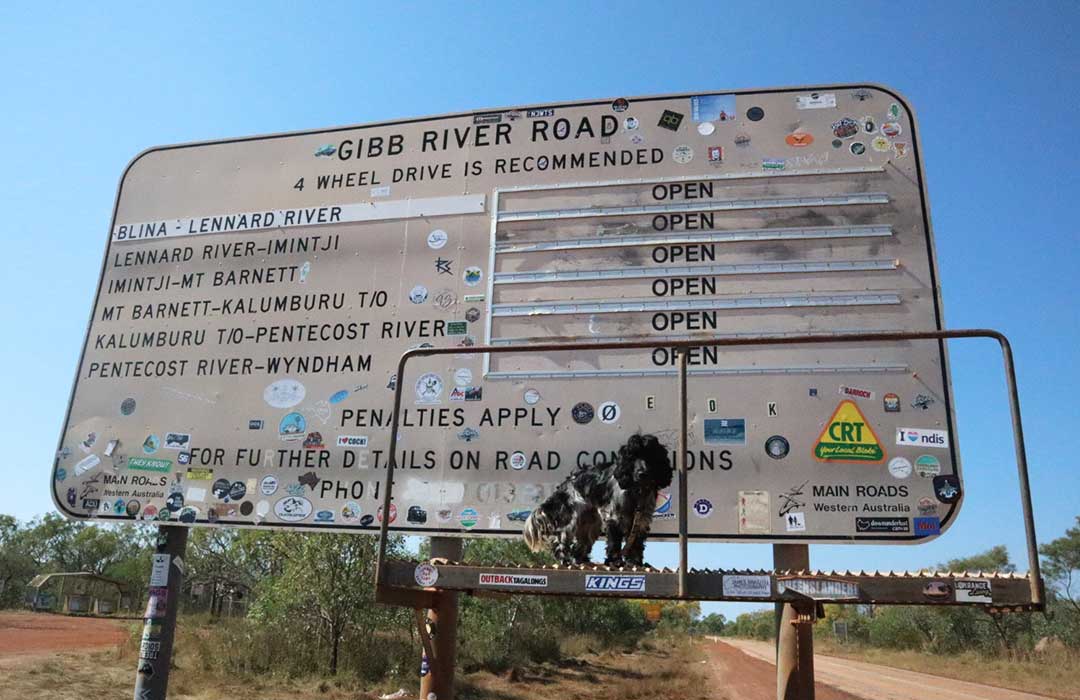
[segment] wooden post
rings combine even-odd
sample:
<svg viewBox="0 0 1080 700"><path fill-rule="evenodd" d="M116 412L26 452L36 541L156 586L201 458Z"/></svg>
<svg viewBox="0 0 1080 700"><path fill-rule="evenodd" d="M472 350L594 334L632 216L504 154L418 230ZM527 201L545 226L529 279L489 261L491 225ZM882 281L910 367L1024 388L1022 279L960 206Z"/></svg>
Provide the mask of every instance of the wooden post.
<svg viewBox="0 0 1080 700"><path fill-rule="evenodd" d="M434 605L428 610L427 620L435 659L429 659L426 652L422 652L419 700L452 700L454 695L454 676L455 672L458 606L458 592L441 590L434 593ZM462 542L461 538L431 537L431 558L443 558L455 562L459 561L462 555Z"/></svg>
<svg viewBox="0 0 1080 700"><path fill-rule="evenodd" d="M148 604L144 616L144 624L133 700L165 700L170 670L175 628L184 569L182 558L185 554L188 532L187 527L162 525L158 527L157 546L153 555L155 562L151 573Z"/></svg>
<svg viewBox="0 0 1080 700"><path fill-rule="evenodd" d="M777 700L814 700L813 639L812 625L805 622L797 623L798 612L791 603L776 603L776 644ZM775 571L809 571L809 545L773 544L774 567Z"/></svg>

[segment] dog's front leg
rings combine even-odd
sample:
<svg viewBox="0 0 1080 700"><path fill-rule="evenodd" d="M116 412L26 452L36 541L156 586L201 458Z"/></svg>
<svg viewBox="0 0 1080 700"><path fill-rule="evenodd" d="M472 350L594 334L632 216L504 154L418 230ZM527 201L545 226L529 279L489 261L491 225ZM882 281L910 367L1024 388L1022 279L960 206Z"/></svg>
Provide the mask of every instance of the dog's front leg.
<svg viewBox="0 0 1080 700"><path fill-rule="evenodd" d="M612 520L607 523L606 531L605 535L606 539L606 551L605 564L609 566L622 566L624 562L622 551L623 539L623 529L618 521Z"/></svg>
<svg viewBox="0 0 1080 700"><path fill-rule="evenodd" d="M643 560L644 554L645 542L650 530L651 523L651 519L642 518L640 515L636 515L627 537L626 544L623 551L623 555L626 563L636 566L641 566L645 564Z"/></svg>

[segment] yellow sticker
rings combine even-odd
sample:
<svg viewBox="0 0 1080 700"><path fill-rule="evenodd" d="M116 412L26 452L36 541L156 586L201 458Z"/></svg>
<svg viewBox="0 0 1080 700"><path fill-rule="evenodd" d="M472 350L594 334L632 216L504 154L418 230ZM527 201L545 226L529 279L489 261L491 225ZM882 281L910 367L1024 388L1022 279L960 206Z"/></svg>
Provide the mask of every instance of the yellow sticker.
<svg viewBox="0 0 1080 700"><path fill-rule="evenodd" d="M854 462L882 462L885 458L885 453L874 431L855 403L849 400L844 400L839 405L817 440L814 449L814 458L819 461Z"/></svg>

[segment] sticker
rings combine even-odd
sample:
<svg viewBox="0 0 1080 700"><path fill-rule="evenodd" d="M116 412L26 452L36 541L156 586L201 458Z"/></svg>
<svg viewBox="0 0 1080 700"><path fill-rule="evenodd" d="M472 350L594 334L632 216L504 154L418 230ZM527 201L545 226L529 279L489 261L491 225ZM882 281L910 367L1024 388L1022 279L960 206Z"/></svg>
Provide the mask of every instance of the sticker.
<svg viewBox="0 0 1080 700"><path fill-rule="evenodd" d="M67 477L67 471L63 468L58 468L55 473L55 477L56 481L61 483L65 481Z"/></svg>
<svg viewBox="0 0 1080 700"><path fill-rule="evenodd" d="M280 519L284 521L293 522L304 520L310 516L312 512L312 504L307 498L299 496L286 496L276 502L274 509L275 515Z"/></svg>
<svg viewBox="0 0 1080 700"><path fill-rule="evenodd" d="M525 391L523 396L524 402L528 405L535 405L541 400L541 396L538 390L531 388Z"/></svg>
<svg viewBox="0 0 1080 700"><path fill-rule="evenodd" d="M898 395L893 393L886 393L883 398L883 407L885 412L900 412L901 410L900 400Z"/></svg>
<svg viewBox="0 0 1080 700"><path fill-rule="evenodd" d="M250 419L248 422L248 426L249 430L261 430L264 426L264 421L260 419Z"/></svg>
<svg viewBox="0 0 1080 700"><path fill-rule="evenodd" d="M452 275L452 260L445 259L438 257L435 261L435 269L437 274L443 274Z"/></svg>
<svg viewBox="0 0 1080 700"><path fill-rule="evenodd" d="M902 130L901 125L897 122L893 121L891 122L887 122L881 125L881 133L888 138L894 138L902 134Z"/></svg>
<svg viewBox="0 0 1080 700"><path fill-rule="evenodd" d="M691 96L691 114L693 122L733 122L736 118L736 96L732 94L715 94L711 95Z"/></svg>
<svg viewBox="0 0 1080 700"><path fill-rule="evenodd" d="M866 389L841 385L839 388L840 395L851 398L856 398L868 400L872 400L875 395L873 391Z"/></svg>
<svg viewBox="0 0 1080 700"><path fill-rule="evenodd" d="M639 126L639 120L634 117L629 117L625 119L624 124L625 129L629 131L636 130Z"/></svg>
<svg viewBox="0 0 1080 700"><path fill-rule="evenodd" d="M366 514L361 517L359 524L363 527L367 527L373 524L374 520L375 520L374 516L370 514Z"/></svg>
<svg viewBox="0 0 1080 700"><path fill-rule="evenodd" d="M912 465L910 461L903 457L896 457L889 461L888 466L889 473L895 478L900 479L908 478L912 472Z"/></svg>
<svg viewBox="0 0 1080 700"><path fill-rule="evenodd" d="M744 134L738 134L734 140L735 146L743 148L748 147L751 143L751 136Z"/></svg>
<svg viewBox="0 0 1080 700"><path fill-rule="evenodd" d="M711 122L706 121L698 124L697 129L698 133L705 136L711 135L715 130L715 125Z"/></svg>
<svg viewBox="0 0 1080 700"><path fill-rule="evenodd" d="M468 443L473 441L479 438L479 434L478 431L471 427L467 427L461 431L457 435L458 438Z"/></svg>
<svg viewBox="0 0 1080 700"><path fill-rule="evenodd" d="M784 578L777 578L777 594L783 594L789 590L816 600L826 599L831 600L840 600L857 599L861 596L857 583L832 579Z"/></svg>
<svg viewBox="0 0 1080 700"><path fill-rule="evenodd" d="M329 522L333 522L335 517L333 511L327 510L320 510L315 514L314 521L324 523Z"/></svg>
<svg viewBox="0 0 1080 700"><path fill-rule="evenodd" d="M707 158L709 163L723 163L723 150L722 146L709 146L707 149Z"/></svg>
<svg viewBox="0 0 1080 700"><path fill-rule="evenodd" d="M760 107L754 106L747 110L746 115L749 120L754 122L759 121L764 118L765 114L764 110Z"/></svg>
<svg viewBox="0 0 1080 700"><path fill-rule="evenodd" d="M584 425L589 423L593 420L594 412L592 405L586 402L581 402L574 405L571 412L573 420L577 423Z"/></svg>
<svg viewBox="0 0 1080 700"><path fill-rule="evenodd" d="M484 294L473 294L471 295L464 295L463 298L465 302L470 303L482 302L486 299Z"/></svg>
<svg viewBox="0 0 1080 700"><path fill-rule="evenodd" d="M549 578L545 575L509 574L479 573L479 585L525 587L547 588Z"/></svg>
<svg viewBox="0 0 1080 700"><path fill-rule="evenodd" d="M482 272L481 268L474 266L470 266L465 269L463 277L464 283L470 287L479 285L482 279Z"/></svg>
<svg viewBox="0 0 1080 700"><path fill-rule="evenodd" d="M658 126L673 131L677 132L685 115L669 110L664 110L658 122Z"/></svg>
<svg viewBox="0 0 1080 700"><path fill-rule="evenodd" d="M306 432L306 420L300 413L292 412L283 417L279 424L279 438L285 441L298 441L304 439Z"/></svg>
<svg viewBox="0 0 1080 700"><path fill-rule="evenodd" d="M618 113L625 112L629 107L629 102L624 98L618 98L612 102L612 110Z"/></svg>
<svg viewBox="0 0 1080 700"><path fill-rule="evenodd" d="M127 462L127 469L146 471L159 472L166 472L170 471L172 464L172 460L135 457L130 457Z"/></svg>
<svg viewBox="0 0 1080 700"><path fill-rule="evenodd" d="M803 532L806 530L805 517L805 513L801 512L790 512L785 515L785 526L787 532Z"/></svg>
<svg viewBox="0 0 1080 700"><path fill-rule="evenodd" d="M341 507L340 513L343 521L351 523L359 521L362 514L362 508L356 501L349 501Z"/></svg>
<svg viewBox="0 0 1080 700"><path fill-rule="evenodd" d="M325 144L317 149L314 153L314 157L328 157L333 156L336 151L336 147L331 144Z"/></svg>
<svg viewBox="0 0 1080 700"><path fill-rule="evenodd" d="M615 591L644 592L646 588L646 577L642 575L586 575L585 590L590 591Z"/></svg>
<svg viewBox="0 0 1080 700"><path fill-rule="evenodd" d="M206 489L201 487L189 486L185 498L186 502L204 502L206 498Z"/></svg>
<svg viewBox="0 0 1080 700"><path fill-rule="evenodd" d="M328 402L331 404L335 404L339 403L343 401L348 397L350 392L347 390L339 390L330 396Z"/></svg>
<svg viewBox="0 0 1080 700"><path fill-rule="evenodd" d="M703 498L696 500L693 504L692 509L695 515L700 518L708 518L714 510L712 502L707 499Z"/></svg>
<svg viewBox="0 0 1080 700"><path fill-rule="evenodd" d="M462 336L467 334L468 330L467 322L463 321L451 321L446 323L446 334L449 336Z"/></svg>
<svg viewBox="0 0 1080 700"><path fill-rule="evenodd" d="M856 532L861 533L906 533L910 531L910 520L906 518L872 517L855 517Z"/></svg>
<svg viewBox="0 0 1080 700"><path fill-rule="evenodd" d="M454 374L454 381L457 386L462 387L471 385L473 380L473 375L471 370L467 368L458 368Z"/></svg>
<svg viewBox="0 0 1080 700"><path fill-rule="evenodd" d="M772 594L772 589L770 577L766 575L722 575L722 592L725 597L736 597L769 598Z"/></svg>
<svg viewBox="0 0 1080 700"><path fill-rule="evenodd" d="M74 473L76 476L80 476L98 466L101 462L100 458L94 454L90 454L77 463L74 468Z"/></svg>
<svg viewBox="0 0 1080 700"><path fill-rule="evenodd" d="M706 418L704 422L704 443L709 444L746 445L746 433L745 418L722 418L714 419Z"/></svg>
<svg viewBox="0 0 1080 700"><path fill-rule="evenodd" d="M676 515L673 509L672 497L669 491L664 490L657 493L656 502L656 506L654 510L654 519L660 520L667 519L673 519Z"/></svg>
<svg viewBox="0 0 1080 700"><path fill-rule="evenodd" d="M911 404L912 408L917 408L923 410L928 410L929 408L935 401L932 397L922 394L918 394Z"/></svg>
<svg viewBox="0 0 1080 700"><path fill-rule="evenodd" d="M960 483L958 477L954 475L940 475L933 477L933 483L935 495L940 502L950 504L957 502L959 500L961 493Z"/></svg>
<svg viewBox="0 0 1080 700"><path fill-rule="evenodd" d="M156 435L150 434L145 439L142 445L142 449L145 454L154 454L160 446L160 440Z"/></svg>
<svg viewBox="0 0 1080 700"><path fill-rule="evenodd" d="M272 495L277 491L279 484L278 478L272 475L268 475L261 480L260 485L260 492L264 495Z"/></svg>
<svg viewBox="0 0 1080 700"><path fill-rule="evenodd" d="M414 579L419 586L426 587L434 586L438 579L439 573L437 567L429 563L422 563L417 565L414 571Z"/></svg>
<svg viewBox="0 0 1080 700"><path fill-rule="evenodd" d="M779 158L767 158L762 160L762 170L785 170L785 159Z"/></svg>
<svg viewBox="0 0 1080 700"><path fill-rule="evenodd" d="M850 146L850 152L854 155L862 155L865 153L866 149L865 145L861 142L853 142Z"/></svg>
<svg viewBox="0 0 1080 700"><path fill-rule="evenodd" d="M692 161L693 157L693 149L687 145L677 145L672 152L672 159L679 164L686 164Z"/></svg>
<svg viewBox="0 0 1080 700"><path fill-rule="evenodd" d="M914 534L921 536L940 535L940 522L939 518L935 516L929 517L914 517L913 522Z"/></svg>
<svg viewBox="0 0 1080 700"><path fill-rule="evenodd" d="M907 153L907 143L898 142L893 144L893 151L897 158L902 158L906 157Z"/></svg>
<svg viewBox="0 0 1080 700"><path fill-rule="evenodd" d="M944 449L949 447L948 431L929 429L897 428L896 440L896 444L905 446L916 447L927 447Z"/></svg>
<svg viewBox="0 0 1080 700"><path fill-rule="evenodd" d="M656 399L655 395L645 395L645 409L649 411L655 410L656 406Z"/></svg>
<svg viewBox="0 0 1080 700"><path fill-rule="evenodd" d="M467 529L470 529L476 525L479 516L477 510L473 508L465 508L460 512L459 519L462 526Z"/></svg>
<svg viewBox="0 0 1080 700"><path fill-rule="evenodd" d="M888 152L891 148L891 144L887 138L879 136L875 138L871 141L871 147L878 152Z"/></svg>
<svg viewBox="0 0 1080 700"><path fill-rule="evenodd" d="M837 121L832 123L831 127L833 135L840 139L850 138L856 135L860 132L860 125L853 118L845 117Z"/></svg>
<svg viewBox="0 0 1080 700"><path fill-rule="evenodd" d="M465 316L467 322L475 322L479 320L480 316L480 311L476 307L472 307L466 311Z"/></svg>
<svg viewBox="0 0 1080 700"><path fill-rule="evenodd" d="M283 379L274 382L264 389L263 396L264 401L272 407L281 409L293 407L303 401L306 395L306 390L303 384L293 379Z"/></svg>
<svg viewBox="0 0 1080 700"><path fill-rule="evenodd" d="M428 403L432 403L437 402L443 391L443 382L439 375L432 373L426 373L417 380L415 387L416 395L419 402Z"/></svg>
<svg viewBox="0 0 1080 700"><path fill-rule="evenodd" d="M87 435L87 438L80 443L80 448L83 452L89 454L97 440L97 433L92 432Z"/></svg>
<svg viewBox="0 0 1080 700"><path fill-rule="evenodd" d="M425 524L427 521L427 511L418 505L412 505L407 510L407 522L415 524Z"/></svg>
<svg viewBox="0 0 1080 700"><path fill-rule="evenodd" d="M430 249L435 250L439 250L443 248L448 241L448 235L444 230L436 229L430 232L427 237L427 244Z"/></svg>
<svg viewBox="0 0 1080 700"><path fill-rule="evenodd" d="M769 495L768 491L738 491L738 521L740 534L767 534L771 532L771 512Z"/></svg>
<svg viewBox="0 0 1080 700"><path fill-rule="evenodd" d="M809 95L802 95L796 96L796 107L800 110L834 108L837 106L835 93L812 93Z"/></svg>
<svg viewBox="0 0 1080 700"><path fill-rule="evenodd" d="M842 400L816 441L813 454L817 461L855 462L882 462L886 455L875 433L854 402L850 400Z"/></svg>
<svg viewBox="0 0 1080 700"><path fill-rule="evenodd" d="M197 508L190 506L186 506L179 511L178 520L183 523L193 523L197 520L199 512Z"/></svg>
<svg viewBox="0 0 1080 700"><path fill-rule="evenodd" d="M165 449L176 450L185 450L190 446L191 438L190 434L178 433L171 433L166 433L165 442Z"/></svg>
<svg viewBox="0 0 1080 700"><path fill-rule="evenodd" d="M621 410L618 404L612 400L601 404L598 408L598 414L601 422L607 424L612 424L618 421L621 415Z"/></svg>
<svg viewBox="0 0 1080 700"><path fill-rule="evenodd" d="M228 497L231 486L231 482L227 479L219 478L212 484L212 492L215 497L219 499L227 499Z"/></svg>
<svg viewBox="0 0 1080 700"><path fill-rule="evenodd" d="M184 451L177 454L177 461L176 459L178 465L186 465L190 464L191 460L191 451Z"/></svg>
<svg viewBox="0 0 1080 700"><path fill-rule="evenodd" d="M993 604L991 581L987 579L958 579L953 582L955 589L955 595L956 602L963 602Z"/></svg>
<svg viewBox="0 0 1080 700"><path fill-rule="evenodd" d="M924 496L919 499L917 506L920 515L936 515L938 511L937 506L933 499Z"/></svg>
<svg viewBox="0 0 1080 700"><path fill-rule="evenodd" d="M874 133L877 128L872 116L867 115L863 117L863 128L865 133L870 134Z"/></svg>
<svg viewBox="0 0 1080 700"><path fill-rule="evenodd" d="M154 553L152 556L152 566L149 587L163 587L167 586L169 577L170 555L166 553Z"/></svg>
<svg viewBox="0 0 1080 700"><path fill-rule="evenodd" d="M937 457L927 454L918 456L915 462L915 470L918 475L923 478L931 478L937 476L941 473L941 464Z"/></svg>
<svg viewBox="0 0 1080 700"><path fill-rule="evenodd" d="M526 455L520 451L513 452L510 457L510 465L512 469L517 470L524 469L527 465L528 461Z"/></svg>
<svg viewBox="0 0 1080 700"><path fill-rule="evenodd" d="M541 109L530 109L526 111L526 116L529 118L537 118L554 116L555 112L554 108L543 108Z"/></svg>
<svg viewBox="0 0 1080 700"><path fill-rule="evenodd" d="M125 398L120 405L120 411L123 416L130 416L135 412L136 406L136 401L132 398Z"/></svg>
<svg viewBox="0 0 1080 700"><path fill-rule="evenodd" d="M926 584L923 589L923 595L929 599L942 600L948 599L951 594L952 590L949 583L941 581L931 581Z"/></svg>
<svg viewBox="0 0 1080 700"><path fill-rule="evenodd" d="M427 288L421 285L417 285L410 290L409 299L414 304L420 304L425 302L428 297L428 292Z"/></svg>
<svg viewBox="0 0 1080 700"><path fill-rule="evenodd" d="M887 113L889 118L893 120L899 119L900 115L900 106L896 103L891 103L888 109Z"/></svg>
<svg viewBox="0 0 1080 700"><path fill-rule="evenodd" d="M766 403L767 415L769 418L778 417L778 402L774 401L770 401Z"/></svg>
<svg viewBox="0 0 1080 700"><path fill-rule="evenodd" d="M814 141L814 137L809 133L800 131L796 131L786 136L785 141L789 146L799 148L810 146Z"/></svg>

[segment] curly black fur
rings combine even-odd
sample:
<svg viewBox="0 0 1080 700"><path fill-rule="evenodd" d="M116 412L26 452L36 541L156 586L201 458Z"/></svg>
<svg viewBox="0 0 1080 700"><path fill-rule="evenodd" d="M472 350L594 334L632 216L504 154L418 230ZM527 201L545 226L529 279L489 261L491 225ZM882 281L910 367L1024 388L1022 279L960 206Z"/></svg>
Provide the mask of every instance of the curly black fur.
<svg viewBox="0 0 1080 700"><path fill-rule="evenodd" d="M607 540L605 563L612 566L643 565L644 546L650 529L658 491L672 484L673 469L668 449L652 435L635 434L620 448L615 462L576 470L529 516L524 529L525 540L533 552L548 548L560 562L568 565L588 563L591 548L602 534Z"/></svg>

